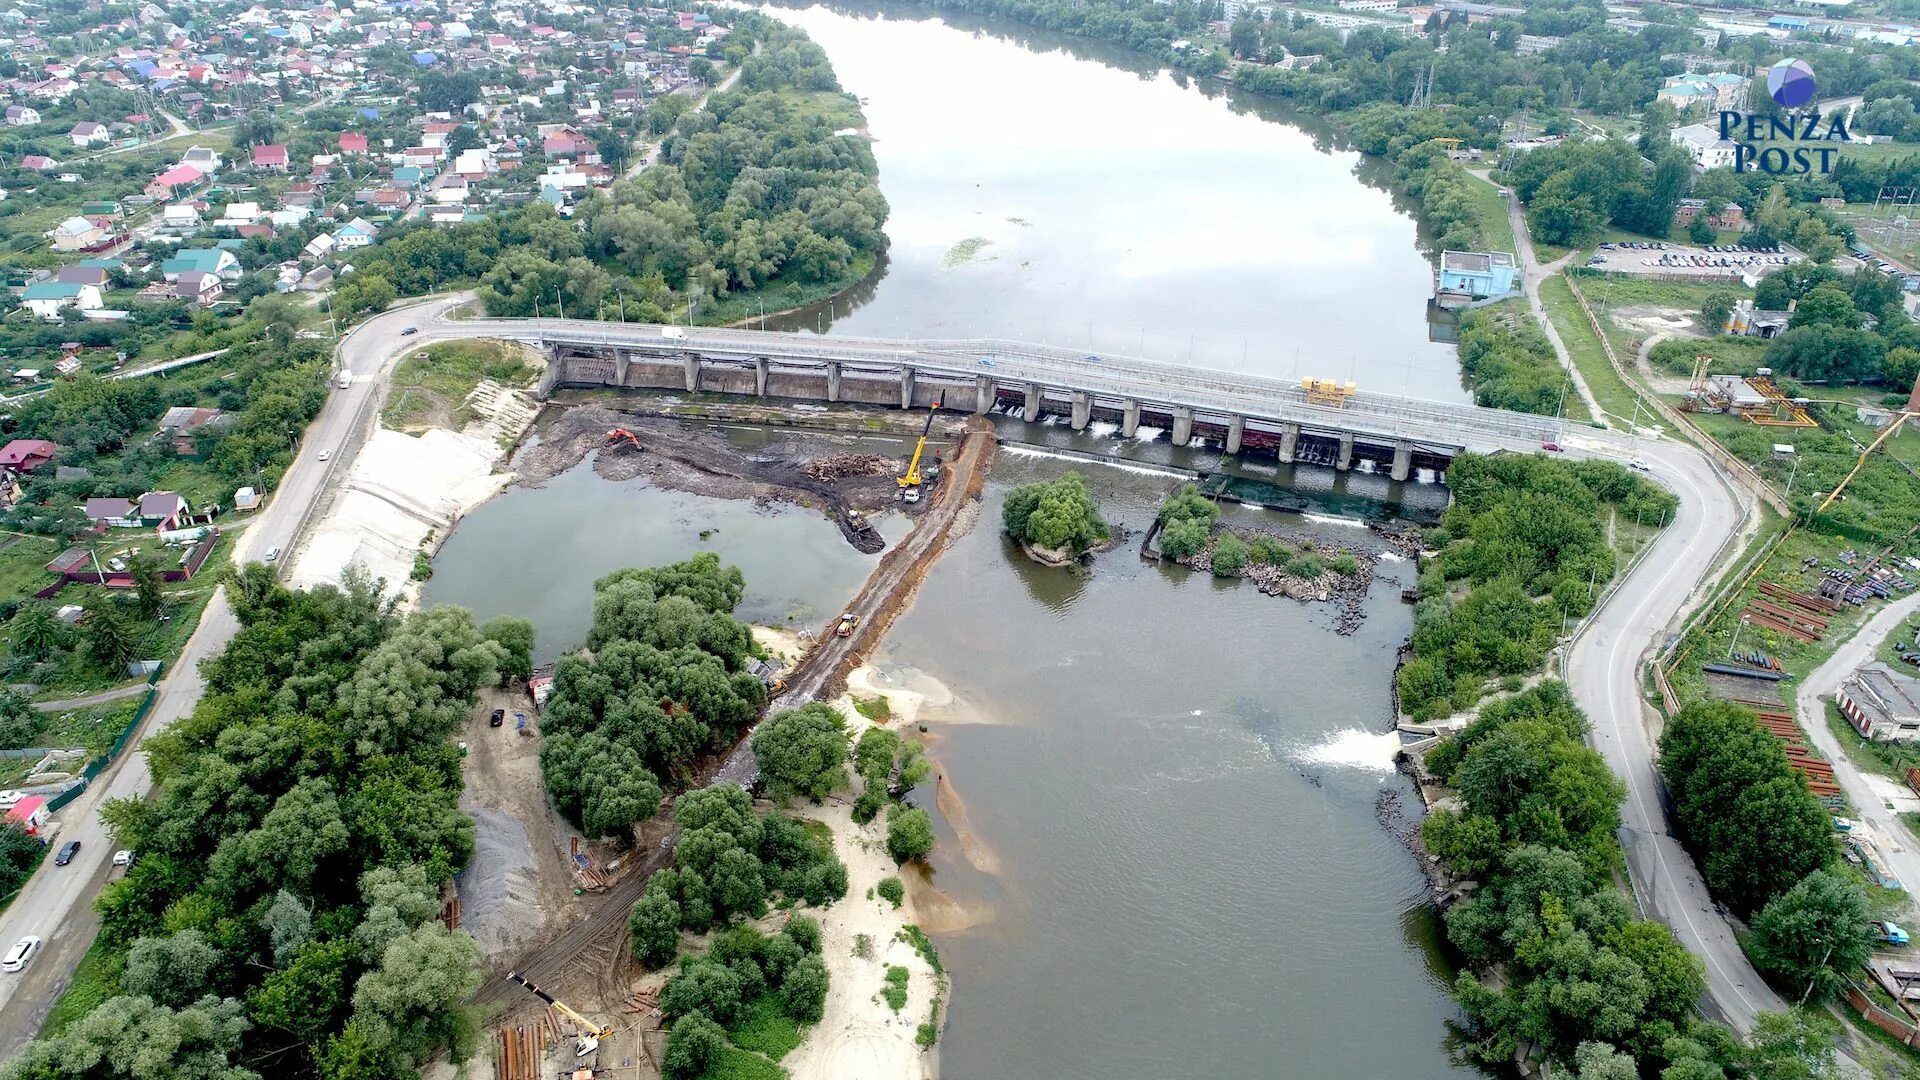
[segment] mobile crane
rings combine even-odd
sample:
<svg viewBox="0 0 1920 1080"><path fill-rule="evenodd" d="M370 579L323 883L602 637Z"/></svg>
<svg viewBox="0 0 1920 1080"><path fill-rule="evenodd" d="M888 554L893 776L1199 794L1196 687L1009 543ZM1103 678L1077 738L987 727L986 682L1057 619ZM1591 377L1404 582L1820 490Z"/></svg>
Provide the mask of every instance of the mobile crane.
<svg viewBox="0 0 1920 1080"><path fill-rule="evenodd" d="M598 1024L555 998L516 972L511 972L507 979L519 984L552 1007L558 1010L578 1026L579 1032L576 1048L576 1057L585 1057L598 1049L600 1041L613 1035L612 1027Z"/></svg>
<svg viewBox="0 0 1920 1080"><path fill-rule="evenodd" d="M900 498L907 503L915 503L919 501L923 481L932 479L938 474L930 467L924 478L920 466L933 419L944 399L939 397L930 409L922 432L905 474L895 479L900 491Z"/></svg>

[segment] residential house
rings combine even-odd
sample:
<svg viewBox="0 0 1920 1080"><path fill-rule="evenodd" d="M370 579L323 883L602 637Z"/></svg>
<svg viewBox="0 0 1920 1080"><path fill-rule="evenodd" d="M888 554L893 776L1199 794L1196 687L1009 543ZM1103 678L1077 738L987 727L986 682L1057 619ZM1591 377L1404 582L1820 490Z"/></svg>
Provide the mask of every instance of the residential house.
<svg viewBox="0 0 1920 1080"><path fill-rule="evenodd" d="M136 511L138 506L133 500L122 497L94 497L86 500L83 510L88 519L100 525L122 527L140 527L142 523Z"/></svg>
<svg viewBox="0 0 1920 1080"><path fill-rule="evenodd" d="M1513 291L1516 266L1513 255L1505 252L1473 252L1443 251L1439 264L1437 286L1439 293L1463 294L1475 300L1506 295Z"/></svg>
<svg viewBox="0 0 1920 1080"><path fill-rule="evenodd" d="M208 248L188 248L177 251L173 257L164 261L161 268L164 279L170 282L178 282L186 273L208 273L227 281L237 281L242 273L242 267L232 251L218 247Z"/></svg>
<svg viewBox="0 0 1920 1080"><path fill-rule="evenodd" d="M315 267L300 278L298 288L302 291L320 291L328 288L333 284L334 274L332 269L324 265Z"/></svg>
<svg viewBox="0 0 1920 1080"><path fill-rule="evenodd" d="M339 147L342 154L365 154L368 150L368 139L366 135L358 132L343 132L339 138Z"/></svg>
<svg viewBox="0 0 1920 1080"><path fill-rule="evenodd" d="M289 185L283 196L282 200L286 207L295 208L310 209L319 204L321 195L318 185L309 181L301 181Z"/></svg>
<svg viewBox="0 0 1920 1080"><path fill-rule="evenodd" d="M111 138L111 133L105 125L91 121L82 121L74 126L68 134L74 146L81 148L89 148L107 143Z"/></svg>
<svg viewBox="0 0 1920 1080"><path fill-rule="evenodd" d="M306 257L317 260L325 258L337 248L338 243L332 234L321 233L314 236L303 249L302 254Z"/></svg>
<svg viewBox="0 0 1920 1080"><path fill-rule="evenodd" d="M190 148L182 158L180 164L192 167L208 177L217 174L223 165L223 159L216 151L206 147L195 146Z"/></svg>
<svg viewBox="0 0 1920 1080"><path fill-rule="evenodd" d="M1835 701L1843 715L1862 737L1875 741L1920 742L1920 681L1895 672L1884 664L1874 663L1861 668L1842 683L1835 696Z"/></svg>
<svg viewBox="0 0 1920 1080"><path fill-rule="evenodd" d="M191 203L170 203L162 209L162 226L171 231L185 233L196 230L203 222L197 206Z"/></svg>
<svg viewBox="0 0 1920 1080"><path fill-rule="evenodd" d="M205 306L210 305L219 299L223 292L224 287L218 275L199 271L191 271L180 274L176 282L175 294L178 298Z"/></svg>
<svg viewBox="0 0 1920 1080"><path fill-rule="evenodd" d="M226 204L221 217L216 223L217 226L237 228L251 224L262 217L262 210L258 202L238 202Z"/></svg>
<svg viewBox="0 0 1920 1080"><path fill-rule="evenodd" d="M287 145L281 144L270 144L251 147L250 156L251 165L255 170L280 173L288 171L289 162Z"/></svg>
<svg viewBox="0 0 1920 1080"><path fill-rule="evenodd" d="M51 813L46 796L31 795L21 799L8 809L4 818L5 822L19 828L29 836L38 836L49 825Z"/></svg>
<svg viewBox="0 0 1920 1080"><path fill-rule="evenodd" d="M73 265L60 268L54 275L54 281L90 284L100 288L104 292L108 284L110 275L108 269L98 266Z"/></svg>
<svg viewBox="0 0 1920 1080"><path fill-rule="evenodd" d="M1717 128L1709 124L1701 123L1674 128L1670 134L1672 141L1686 149L1694 159L1696 170L1703 172L1712 168L1731 167L1735 164L1735 144L1730 140L1720 138Z"/></svg>
<svg viewBox="0 0 1920 1080"><path fill-rule="evenodd" d="M58 167L59 163L49 156L37 154L27 154L21 160L21 168L33 171L47 171Z"/></svg>
<svg viewBox="0 0 1920 1080"><path fill-rule="evenodd" d="M139 501L138 512L142 526L167 528L190 513L190 508L186 500L176 492L149 492L142 495Z"/></svg>
<svg viewBox="0 0 1920 1080"><path fill-rule="evenodd" d="M12 105L6 108L4 116L6 125L20 127L35 125L41 122L41 116L38 110L30 106Z"/></svg>
<svg viewBox="0 0 1920 1080"><path fill-rule="evenodd" d="M377 235L377 228L363 218L355 217L332 234L335 244L339 250L349 250L367 246L373 243Z"/></svg>
<svg viewBox="0 0 1920 1080"><path fill-rule="evenodd" d="M195 448L192 433L202 428L223 426L227 421L219 408L200 408L188 406L177 406L167 410L160 421L158 430L161 436L172 440L174 450L177 454L186 455L192 454Z"/></svg>
<svg viewBox="0 0 1920 1080"><path fill-rule="evenodd" d="M181 164L162 172L147 185L145 192L154 198L172 200L197 188L205 181L207 174L192 165Z"/></svg>
<svg viewBox="0 0 1920 1080"><path fill-rule="evenodd" d="M81 283L50 281L42 281L29 286L21 296L25 306L42 318L57 321L63 308L76 307L84 310L103 307L103 299L98 287Z"/></svg>
<svg viewBox="0 0 1920 1080"><path fill-rule="evenodd" d="M18 472L32 472L51 461L58 452L58 447L52 442L42 439L13 439L0 449L0 466Z"/></svg>
<svg viewBox="0 0 1920 1080"><path fill-rule="evenodd" d="M96 220L74 215L46 234L51 240L54 251L69 253L87 250L100 244L109 234L108 223L103 220Z"/></svg>

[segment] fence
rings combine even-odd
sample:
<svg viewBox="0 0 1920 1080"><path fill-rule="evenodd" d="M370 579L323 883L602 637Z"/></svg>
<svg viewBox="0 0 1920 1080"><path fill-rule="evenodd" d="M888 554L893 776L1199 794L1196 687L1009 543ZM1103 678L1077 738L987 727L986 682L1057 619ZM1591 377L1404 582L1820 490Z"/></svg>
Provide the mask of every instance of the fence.
<svg viewBox="0 0 1920 1080"><path fill-rule="evenodd" d="M1847 1001L1859 1012L1863 1019L1910 1047L1920 1038L1920 1029L1904 1018L1888 1011L1873 1003L1859 986L1849 982L1845 995Z"/></svg>
<svg viewBox="0 0 1920 1080"><path fill-rule="evenodd" d="M82 771L80 780L47 801L47 811L52 812L59 810L79 797L97 777L116 761L146 721L159 697L155 687L164 667L161 663L147 677L149 691L129 721L106 752L89 763Z"/></svg>

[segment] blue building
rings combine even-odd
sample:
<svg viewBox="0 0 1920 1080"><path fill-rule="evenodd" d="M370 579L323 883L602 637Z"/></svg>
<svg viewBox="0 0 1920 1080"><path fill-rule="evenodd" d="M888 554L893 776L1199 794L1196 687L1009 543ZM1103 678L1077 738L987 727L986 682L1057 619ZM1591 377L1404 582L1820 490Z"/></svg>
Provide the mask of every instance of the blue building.
<svg viewBox="0 0 1920 1080"><path fill-rule="evenodd" d="M1515 262L1513 254L1502 252L1470 252L1444 251L1441 256L1437 275L1437 292L1443 295L1464 296L1475 300L1506 295L1514 291Z"/></svg>

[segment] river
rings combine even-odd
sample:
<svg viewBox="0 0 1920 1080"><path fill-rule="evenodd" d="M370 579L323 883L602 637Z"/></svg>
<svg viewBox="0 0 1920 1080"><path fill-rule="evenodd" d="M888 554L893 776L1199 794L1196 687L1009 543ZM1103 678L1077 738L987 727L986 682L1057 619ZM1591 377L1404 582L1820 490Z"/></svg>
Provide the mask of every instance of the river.
<svg viewBox="0 0 1920 1080"><path fill-rule="evenodd" d="M1042 569L1018 556L995 528L1009 486L1080 467L1111 520L1143 529L1182 468L1214 468L1214 453L1000 420L1008 445L995 462L978 525L952 543L878 657L897 678L938 680L956 699L927 718L934 759L970 822L972 852L938 813L932 882L980 921L934 935L956 983L939 1062L947 1080L1392 1077L1397 1080L1474 1076L1446 1053L1449 972L1415 861L1375 819L1381 792L1412 793L1387 763L1393 649L1410 630L1410 563L1383 562L1358 633L1334 635L1334 611L1141 561L1129 545L1101 556L1089 577ZM893 214L885 271L823 311L796 314L791 324L850 333L1021 337L1271 374L1324 375L1427 398L1462 399L1453 349L1428 342L1424 313L1430 278L1414 221L1367 164L1320 127L1287 125L1271 105L1206 93L1100 47L1021 32L1017 39L921 20L859 17L816 9L782 11L826 47L845 86L863 97ZM547 659L584 638L594 578L619 566L660 564L710 549L743 568L749 586L743 618L816 627L848 600L871 565L818 513L760 508L603 480L584 464L537 489L512 488L462 521L438 557L424 599L533 618ZM1445 504L1444 488L1249 461L1234 467L1304 498L1317 518L1235 508L1245 520L1313 530L1330 542L1366 537L1350 518L1430 513ZM1118 467L1059 460L1057 451L1110 457Z"/></svg>
<svg viewBox="0 0 1920 1080"><path fill-rule="evenodd" d="M1382 165L1348 148L1322 126L1267 99L1206 84L1207 91L1118 50L1060 35L1020 29L1018 40L930 19L863 17L815 7L771 12L802 27L826 49L844 88L862 99L890 213L888 255L879 277L830 304L767 325L877 336L1011 337L1264 375L1350 378L1366 389L1436 400L1465 401L1453 347L1430 341L1426 316L1433 275L1409 207L1388 190Z"/></svg>

